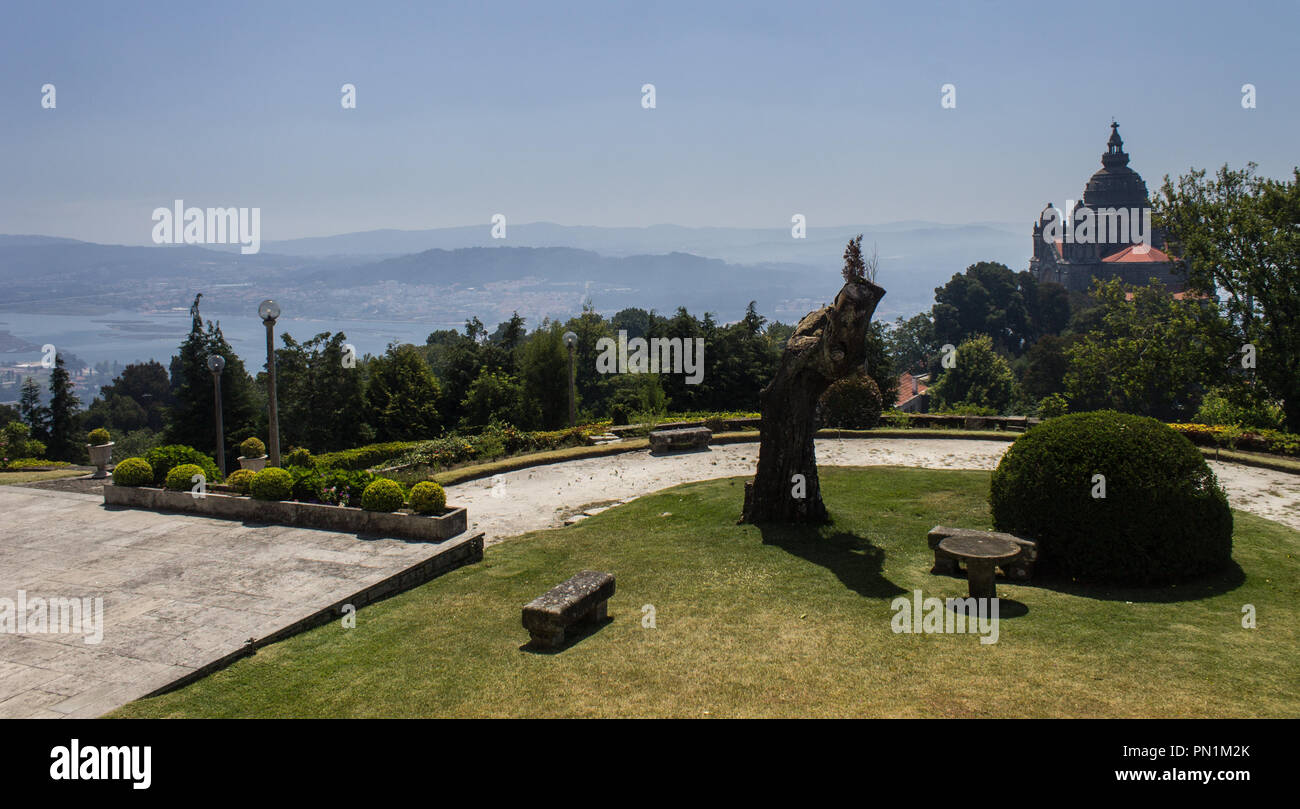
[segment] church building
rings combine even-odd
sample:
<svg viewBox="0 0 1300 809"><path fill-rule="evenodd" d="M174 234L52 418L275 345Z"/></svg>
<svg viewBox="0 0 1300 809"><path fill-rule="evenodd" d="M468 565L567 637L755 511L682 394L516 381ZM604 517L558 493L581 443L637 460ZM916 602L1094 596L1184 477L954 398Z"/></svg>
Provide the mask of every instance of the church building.
<svg viewBox="0 0 1300 809"><path fill-rule="evenodd" d="M1141 176L1128 166L1130 156L1124 152L1117 123L1112 123L1106 152L1101 156L1102 168L1093 175L1085 187L1082 198L1069 212L1062 212L1049 202L1033 227L1033 255L1028 268L1040 282L1056 282L1073 291L1089 291L1093 280L1118 278L1125 284L1144 285L1156 277L1174 292L1184 292L1185 281L1177 270L1177 262L1165 252L1165 236L1159 229L1150 227L1150 205L1146 185Z"/></svg>

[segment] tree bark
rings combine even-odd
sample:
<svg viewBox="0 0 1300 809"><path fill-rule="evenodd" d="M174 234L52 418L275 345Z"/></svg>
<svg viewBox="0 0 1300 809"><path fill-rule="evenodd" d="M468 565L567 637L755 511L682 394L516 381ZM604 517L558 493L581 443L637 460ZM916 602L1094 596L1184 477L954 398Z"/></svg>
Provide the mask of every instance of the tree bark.
<svg viewBox="0 0 1300 809"><path fill-rule="evenodd" d="M865 343L871 317L885 290L868 281L850 281L843 286L832 305L808 314L800 321L784 350L776 376L761 393L760 453L755 479L746 484L742 523L800 523L828 521L828 514L821 498L814 446L816 405L827 387L865 364ZM803 475L802 493L795 475Z"/></svg>

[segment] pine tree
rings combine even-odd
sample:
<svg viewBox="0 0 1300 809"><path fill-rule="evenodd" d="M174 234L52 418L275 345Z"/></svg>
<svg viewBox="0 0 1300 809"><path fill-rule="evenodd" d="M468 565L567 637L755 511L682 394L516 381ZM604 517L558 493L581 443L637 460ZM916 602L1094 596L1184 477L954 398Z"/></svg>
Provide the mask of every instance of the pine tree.
<svg viewBox="0 0 1300 809"><path fill-rule="evenodd" d="M76 395L69 375L65 367L62 354L56 354L54 368L51 374L49 390L51 394L48 427L47 456L54 460L74 460L73 434L77 426L77 412L80 402Z"/></svg>
<svg viewBox="0 0 1300 809"><path fill-rule="evenodd" d="M32 438L43 442L48 440L48 409L41 404L41 394L40 387L33 377L27 377L22 384L19 410L23 421L29 426Z"/></svg>

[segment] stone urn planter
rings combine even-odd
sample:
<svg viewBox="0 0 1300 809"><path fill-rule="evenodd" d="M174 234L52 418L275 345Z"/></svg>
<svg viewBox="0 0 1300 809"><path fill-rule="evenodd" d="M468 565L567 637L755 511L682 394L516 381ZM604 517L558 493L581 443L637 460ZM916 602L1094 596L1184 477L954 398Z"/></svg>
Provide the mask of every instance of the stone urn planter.
<svg viewBox="0 0 1300 809"><path fill-rule="evenodd" d="M240 465L241 469L249 470L255 472L260 471L267 466L269 456L264 455L259 457L251 457L239 456L237 459Z"/></svg>
<svg viewBox="0 0 1300 809"><path fill-rule="evenodd" d="M115 442L110 442L98 445L87 444L90 464L96 467L96 471L91 477L94 479L102 479L109 476L106 467L110 463L112 450Z"/></svg>

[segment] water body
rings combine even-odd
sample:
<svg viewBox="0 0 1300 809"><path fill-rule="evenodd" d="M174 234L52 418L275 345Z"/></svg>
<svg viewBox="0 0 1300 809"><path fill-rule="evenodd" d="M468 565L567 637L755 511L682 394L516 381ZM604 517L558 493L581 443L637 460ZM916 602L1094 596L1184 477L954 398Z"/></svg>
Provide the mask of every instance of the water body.
<svg viewBox="0 0 1300 809"><path fill-rule="evenodd" d="M0 312L0 328L35 345L53 344L58 351L74 354L91 365L104 361L126 364L154 359L166 365L188 333L191 321L188 308L176 311L153 313L122 311L95 316L31 314ZM283 346L279 335L287 333L300 343L321 332L343 331L359 356L382 353L391 341L424 344L429 333L437 329L458 328L463 324L297 318L281 317L276 324L276 346ZM255 373L265 362L265 328L255 314L247 317L209 316L205 313L204 319L218 322L227 340L244 361L250 372ZM39 351L0 353L0 364L39 361L42 355Z"/></svg>

